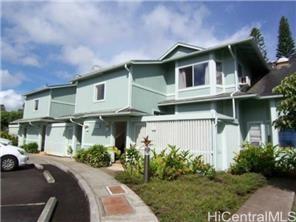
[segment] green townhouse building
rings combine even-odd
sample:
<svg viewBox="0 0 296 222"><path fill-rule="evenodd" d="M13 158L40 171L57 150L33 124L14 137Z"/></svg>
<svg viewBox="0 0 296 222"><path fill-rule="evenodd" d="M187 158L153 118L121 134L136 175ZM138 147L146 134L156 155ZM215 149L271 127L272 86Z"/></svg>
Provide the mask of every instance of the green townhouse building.
<svg viewBox="0 0 296 222"><path fill-rule="evenodd" d="M141 142L144 136L148 136L152 141L152 147L158 150L165 148L167 144L175 145L196 155L202 155L206 161L220 170L226 170L231 163L235 154L241 149L241 144L247 141L254 144L279 143L279 132L272 126L272 122L277 118L276 105L282 96L272 94L272 88L279 84L282 79L296 70L296 64L286 59L282 59L272 67L266 63L253 39L249 39L223 44L209 48L203 48L178 42L158 59L154 60L133 60L106 68L102 68L83 75L77 75L69 84L48 86L25 94L24 118L12 122L9 129L11 133L19 135L19 145L32 142L38 143L39 149L53 155L67 156L69 147L74 151L80 148L86 148L96 144L102 144L106 146L115 146L123 151L131 144L136 144L139 149L143 148Z"/></svg>

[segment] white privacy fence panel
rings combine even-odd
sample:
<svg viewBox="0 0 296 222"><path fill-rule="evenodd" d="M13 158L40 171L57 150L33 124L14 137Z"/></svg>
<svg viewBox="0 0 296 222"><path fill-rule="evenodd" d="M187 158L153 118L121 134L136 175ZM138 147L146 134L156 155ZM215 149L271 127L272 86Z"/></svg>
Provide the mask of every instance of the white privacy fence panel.
<svg viewBox="0 0 296 222"><path fill-rule="evenodd" d="M212 133L213 125L213 120L171 120L169 121L154 121L146 123L146 133L152 141L153 147L158 151L164 149L168 144L175 145L183 150L189 150L191 154L198 155L203 155L204 159L207 163L213 164L213 137Z"/></svg>

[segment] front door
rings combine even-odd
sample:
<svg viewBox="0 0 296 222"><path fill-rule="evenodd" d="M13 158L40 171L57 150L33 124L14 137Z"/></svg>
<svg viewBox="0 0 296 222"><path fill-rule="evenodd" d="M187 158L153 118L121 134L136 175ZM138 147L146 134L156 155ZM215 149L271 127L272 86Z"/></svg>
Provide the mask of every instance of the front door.
<svg viewBox="0 0 296 222"><path fill-rule="evenodd" d="M126 135L127 123L125 122L115 122L115 146L122 152L120 153L124 153L126 145Z"/></svg>

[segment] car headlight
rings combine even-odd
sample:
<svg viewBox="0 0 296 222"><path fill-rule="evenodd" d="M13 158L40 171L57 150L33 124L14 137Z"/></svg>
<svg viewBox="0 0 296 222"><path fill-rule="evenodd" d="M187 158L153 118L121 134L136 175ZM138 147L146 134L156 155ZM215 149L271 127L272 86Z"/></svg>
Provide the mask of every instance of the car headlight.
<svg viewBox="0 0 296 222"><path fill-rule="evenodd" d="M20 149L18 149L18 151L21 155L25 155L25 151L24 151Z"/></svg>

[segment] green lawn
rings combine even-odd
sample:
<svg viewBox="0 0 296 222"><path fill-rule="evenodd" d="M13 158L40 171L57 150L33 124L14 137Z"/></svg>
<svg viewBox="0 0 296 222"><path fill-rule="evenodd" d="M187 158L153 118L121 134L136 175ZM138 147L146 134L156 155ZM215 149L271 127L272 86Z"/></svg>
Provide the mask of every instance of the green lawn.
<svg viewBox="0 0 296 222"><path fill-rule="evenodd" d="M153 180L146 184L134 184L130 181L126 180L121 176L117 174L116 178L124 182L141 197L157 216L161 222L181 221L183 222L187 221L202 222L207 221L208 212L225 211L235 212L246 200L253 191L266 184L265 178L261 175L252 173L236 176L224 173L219 173L213 181L205 177L194 175L183 176L174 181Z"/></svg>

